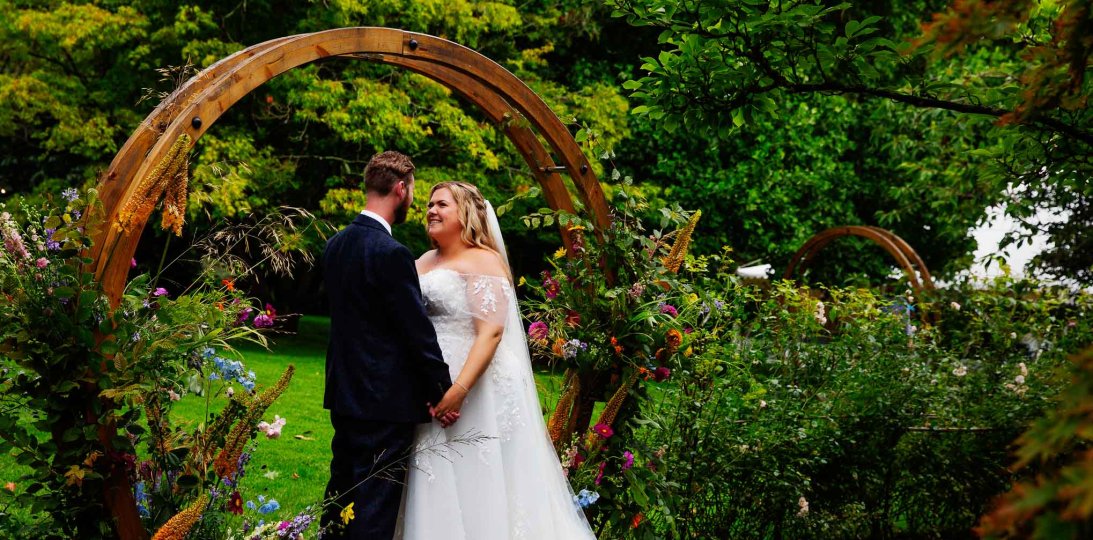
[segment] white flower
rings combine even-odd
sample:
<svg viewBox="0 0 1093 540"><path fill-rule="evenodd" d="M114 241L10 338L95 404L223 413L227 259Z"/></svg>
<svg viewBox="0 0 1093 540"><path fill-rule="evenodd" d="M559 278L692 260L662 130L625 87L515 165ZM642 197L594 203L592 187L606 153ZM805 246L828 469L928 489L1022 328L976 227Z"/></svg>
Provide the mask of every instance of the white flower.
<svg viewBox="0 0 1093 540"><path fill-rule="evenodd" d="M1021 376L1027 376L1028 374L1028 370L1026 364L1022 362L1023 363L1019 363L1019 368Z"/></svg>
<svg viewBox="0 0 1093 540"><path fill-rule="evenodd" d="M822 301L818 301L815 312L815 317L817 321L821 325L826 325L828 321L826 317L825 307Z"/></svg>
<svg viewBox="0 0 1093 540"><path fill-rule="evenodd" d="M952 309L958 311L961 309L961 305L955 301L950 303L950 305Z"/></svg>
<svg viewBox="0 0 1093 540"><path fill-rule="evenodd" d="M809 504L807 500L804 496L800 496L798 503L799 509L797 513L797 517L803 517L807 515L809 511Z"/></svg>
<svg viewBox="0 0 1093 540"><path fill-rule="evenodd" d="M956 368L952 370L953 375L960 377L962 377L966 375L967 374L967 370L965 366L961 365Z"/></svg>
<svg viewBox="0 0 1093 540"><path fill-rule="evenodd" d="M181 397L178 393L176 393L173 389L168 391L168 394L171 401L179 401Z"/></svg>
<svg viewBox="0 0 1093 540"><path fill-rule="evenodd" d="M1018 384L1024 384L1025 382L1025 377L1021 375L1017 375L1014 380Z"/></svg>
<svg viewBox="0 0 1093 540"><path fill-rule="evenodd" d="M764 400L760 400L759 405L761 409L767 407L767 402Z"/></svg>
<svg viewBox="0 0 1093 540"><path fill-rule="evenodd" d="M226 394L228 398L229 398L233 397L235 392L233 387L229 386L226 390Z"/></svg>
<svg viewBox="0 0 1093 540"><path fill-rule="evenodd" d="M1012 339L1016 339L1017 337L1016 333L1015 332L1011 332L1009 335L1010 338Z"/></svg>

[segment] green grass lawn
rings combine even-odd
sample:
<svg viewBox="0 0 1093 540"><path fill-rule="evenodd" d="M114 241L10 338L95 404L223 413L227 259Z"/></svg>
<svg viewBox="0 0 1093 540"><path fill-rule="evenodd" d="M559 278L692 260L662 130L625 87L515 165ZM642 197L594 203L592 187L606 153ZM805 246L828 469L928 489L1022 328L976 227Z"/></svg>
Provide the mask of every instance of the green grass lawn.
<svg viewBox="0 0 1093 540"><path fill-rule="evenodd" d="M269 408L264 419L272 422L276 414L287 420L280 438L271 440L260 434L256 440L258 445L240 487L244 500L256 500L258 495L276 499L283 506L279 516L297 512L306 506L322 500L329 472L331 428L327 411L322 408L324 384L325 356L329 322L328 318L307 316L300 320L298 334L272 336L269 350L248 343L240 348L247 369L255 371L259 390L273 383L290 363L296 366L295 376L285 393ZM172 417L174 424L189 432L206 419L207 411L217 412L224 406L223 391L211 399L193 394L186 395L173 406ZM543 371L536 374L541 402L547 411L557 401L562 375ZM13 462L9 455L0 457L0 486L9 481L16 481L27 470ZM223 386L217 381L214 390L222 390Z"/></svg>

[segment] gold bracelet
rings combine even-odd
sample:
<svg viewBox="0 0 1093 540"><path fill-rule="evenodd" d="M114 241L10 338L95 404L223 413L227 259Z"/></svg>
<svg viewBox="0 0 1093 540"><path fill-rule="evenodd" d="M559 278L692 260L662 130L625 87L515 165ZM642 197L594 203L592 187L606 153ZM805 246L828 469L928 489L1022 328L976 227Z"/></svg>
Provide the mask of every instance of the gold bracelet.
<svg viewBox="0 0 1093 540"><path fill-rule="evenodd" d="M453 381L453 384L457 385L464 389L467 394L469 394L469 388L463 384L458 381Z"/></svg>

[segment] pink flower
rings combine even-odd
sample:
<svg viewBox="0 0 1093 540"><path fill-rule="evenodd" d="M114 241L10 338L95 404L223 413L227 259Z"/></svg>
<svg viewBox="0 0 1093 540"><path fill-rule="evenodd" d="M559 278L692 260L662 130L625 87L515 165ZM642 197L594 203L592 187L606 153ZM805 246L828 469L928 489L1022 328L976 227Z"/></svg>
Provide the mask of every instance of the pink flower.
<svg viewBox="0 0 1093 540"><path fill-rule="evenodd" d="M257 424L257 429L265 434L268 439L275 439L280 437L282 428L286 424L286 420L278 415L275 415L275 420L272 424L264 421Z"/></svg>
<svg viewBox="0 0 1093 540"><path fill-rule="evenodd" d="M610 438L614 433L613 429L608 425L602 423L596 424L593 428L593 432L600 436L604 439Z"/></svg>
<svg viewBox="0 0 1093 540"><path fill-rule="evenodd" d="M541 321L536 321L531 324L528 329L528 337L534 340L544 340L548 338L549 332L549 328L547 324Z"/></svg>
<svg viewBox="0 0 1093 540"><path fill-rule="evenodd" d="M660 313L667 314L674 318L678 316L678 310L673 306L669 304L662 304L660 308Z"/></svg>
<svg viewBox="0 0 1093 540"><path fill-rule="evenodd" d="M546 297L549 299L555 299L560 290L560 284L554 279L553 279L549 271L544 271L542 275L543 277L543 286L545 290Z"/></svg>
<svg viewBox="0 0 1093 540"><path fill-rule="evenodd" d="M135 258L131 258L130 264L130 268L135 268L137 265L136 259Z"/></svg>
<svg viewBox="0 0 1093 540"><path fill-rule="evenodd" d="M600 485L603 477L604 471L605 465L606 467L606 462L601 462L598 472L597 476L594 481L595 485Z"/></svg>
<svg viewBox="0 0 1093 540"><path fill-rule="evenodd" d="M168 295L168 290L162 287L159 287L154 290L152 294L154 295L152 296L163 296Z"/></svg>
<svg viewBox="0 0 1093 540"><path fill-rule="evenodd" d="M182 397L172 389L168 390L168 394L169 398L172 402L179 401Z"/></svg>
<svg viewBox="0 0 1093 540"><path fill-rule="evenodd" d="M624 462L622 469L624 471L629 469L633 466L635 458L631 452L627 450L623 452Z"/></svg>
<svg viewBox="0 0 1093 540"><path fill-rule="evenodd" d="M42 269L46 268L49 264L49 260L44 257L41 257L36 260L36 264L37 268Z"/></svg>

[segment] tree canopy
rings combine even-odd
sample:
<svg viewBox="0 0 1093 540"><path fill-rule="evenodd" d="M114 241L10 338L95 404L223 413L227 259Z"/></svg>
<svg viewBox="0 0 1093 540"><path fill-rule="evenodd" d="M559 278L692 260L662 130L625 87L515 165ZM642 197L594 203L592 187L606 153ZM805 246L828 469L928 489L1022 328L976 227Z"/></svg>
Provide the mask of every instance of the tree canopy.
<svg viewBox="0 0 1093 540"><path fill-rule="evenodd" d="M850 224L880 225L908 239L936 273L967 267L975 246L969 232L997 204L1026 223L1025 234L1047 229L1056 245L1040 262L1054 273L1093 283L1090 241L1090 116L1087 106L1091 11L1080 1L990 3L934 1L843 3L818 0L699 2L662 0L533 2L335 1L320 3L111 1L89 2L0 2L0 108L0 185L13 192L57 193L62 186L93 183L132 130L164 95L198 70L251 44L286 35L352 25L397 27L445 37L478 50L526 81L582 139L607 184L613 167L637 179L647 195L705 211L695 238L700 252L731 245L739 262L758 260L780 267L807 238L830 226ZM379 149L399 149L415 157L423 186L450 178L475 182L494 200L522 192L533 182L521 158L483 116L435 82L405 71L348 59L331 59L288 72L244 98L199 142L192 159L191 229L195 234L219 219L238 219L288 203L309 208L339 224L361 208L360 175L366 160ZM836 258L824 280L860 272L883 279L892 265L878 249L847 246L853 257ZM503 224L512 244L546 246L541 232L524 230L515 220ZM140 252L157 259L166 236L151 231ZM1043 210L1065 211L1071 219L1040 227L1034 219ZM401 233L419 250L426 246L422 229L413 223ZM539 252L515 261L519 273L535 272ZM526 200L514 212L541 205Z"/></svg>

